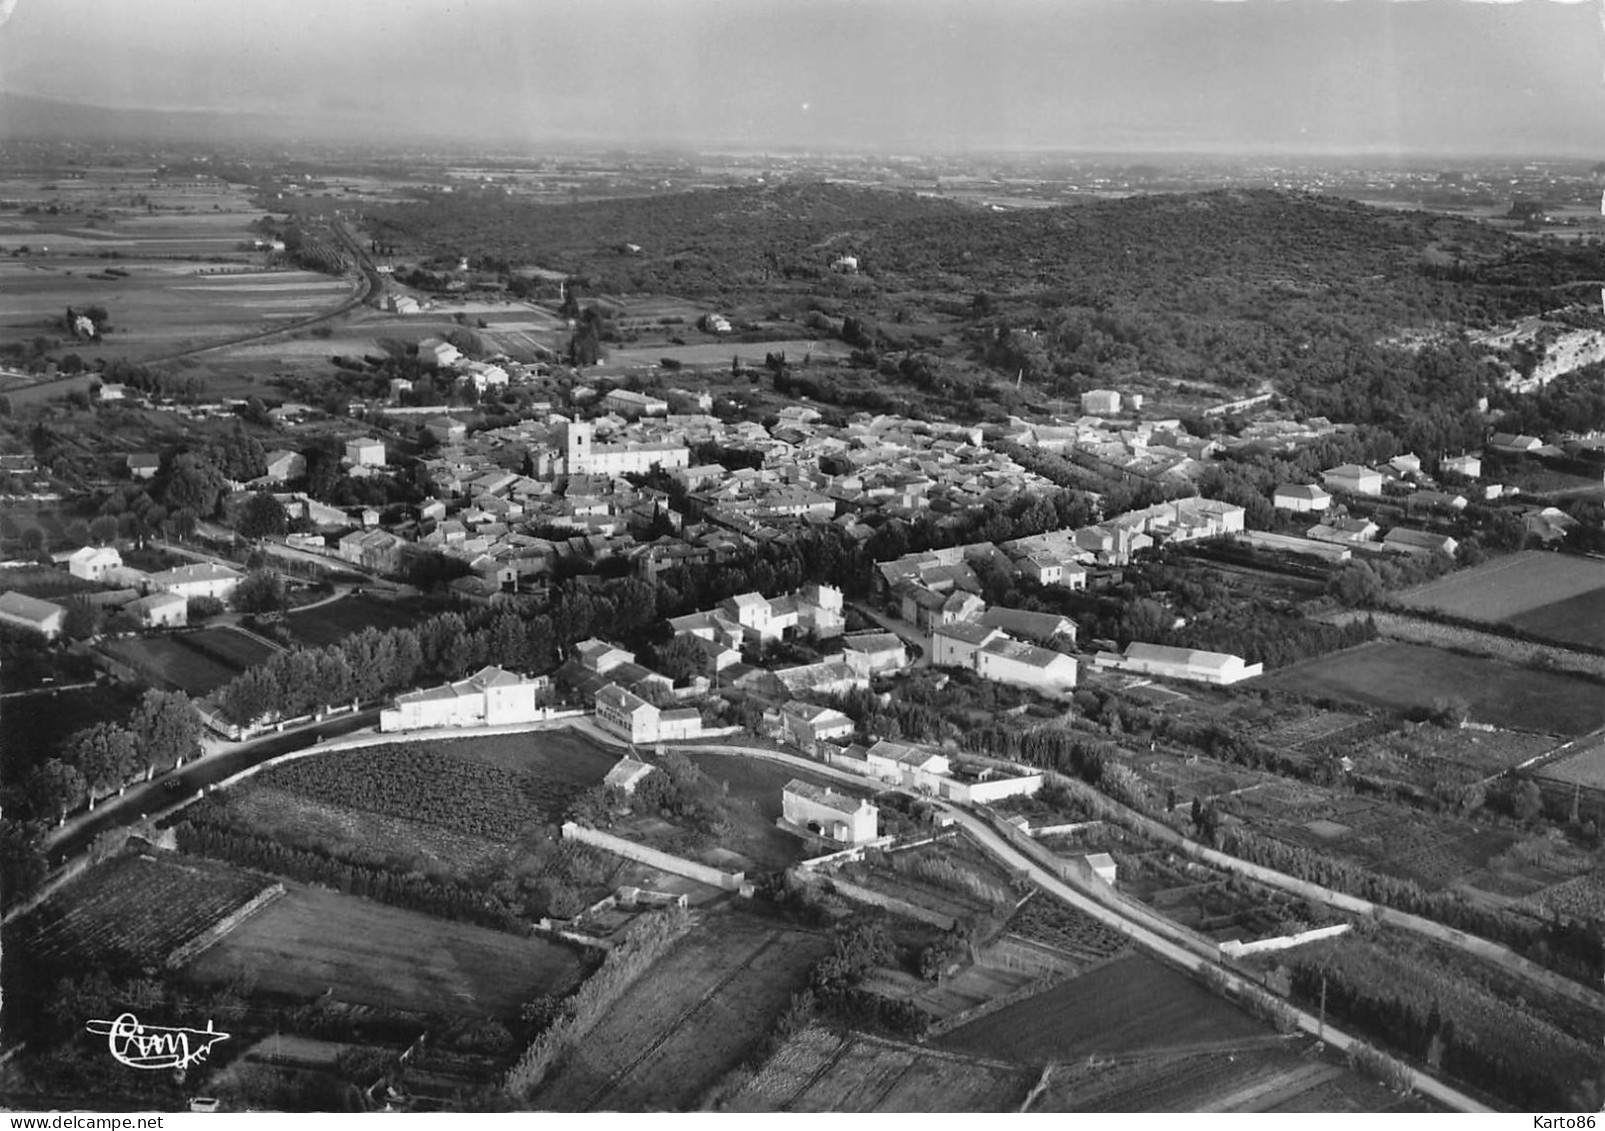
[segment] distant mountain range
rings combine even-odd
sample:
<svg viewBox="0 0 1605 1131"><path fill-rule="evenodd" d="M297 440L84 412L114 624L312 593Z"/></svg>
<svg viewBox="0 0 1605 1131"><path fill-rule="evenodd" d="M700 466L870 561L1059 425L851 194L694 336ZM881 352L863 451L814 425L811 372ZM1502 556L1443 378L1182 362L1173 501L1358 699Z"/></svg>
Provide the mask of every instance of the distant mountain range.
<svg viewBox="0 0 1605 1131"><path fill-rule="evenodd" d="M405 124L366 119L339 119L246 112L195 111L113 107L0 91L0 140L42 139L90 142L134 141L215 143L270 140L328 142L401 138L412 134Z"/></svg>

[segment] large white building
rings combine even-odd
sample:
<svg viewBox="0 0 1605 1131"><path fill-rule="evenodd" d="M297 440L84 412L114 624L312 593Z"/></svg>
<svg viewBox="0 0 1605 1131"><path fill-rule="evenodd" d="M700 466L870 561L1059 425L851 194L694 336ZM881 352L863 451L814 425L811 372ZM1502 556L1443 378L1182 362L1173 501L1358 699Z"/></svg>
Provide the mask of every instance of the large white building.
<svg viewBox="0 0 1605 1131"><path fill-rule="evenodd" d="M226 601L233 593L244 575L229 567L209 562L204 562L174 568L148 575L147 584L151 590L174 593L187 598L198 597L211 597Z"/></svg>
<svg viewBox="0 0 1605 1131"><path fill-rule="evenodd" d="M611 682L597 692L595 698L596 720L603 728L635 744L692 739L701 734L701 714L693 708L663 710L641 697Z"/></svg>
<svg viewBox="0 0 1605 1131"><path fill-rule="evenodd" d="M54 639L61 631L67 611L61 606L17 592L6 592L0 595L0 623L40 634L47 639Z"/></svg>
<svg viewBox="0 0 1605 1131"><path fill-rule="evenodd" d="M345 460L354 466L373 467L383 467L386 463L386 449L383 440L371 438L359 438L348 440L345 445Z"/></svg>
<svg viewBox="0 0 1605 1131"><path fill-rule="evenodd" d="M542 716L538 700L547 683L545 677L527 678L494 666L488 666L466 679L397 696L394 708L381 712L380 731L507 725L534 721Z"/></svg>
<svg viewBox="0 0 1605 1131"><path fill-rule="evenodd" d="M1097 667L1224 685L1234 683L1263 674L1263 664L1248 665L1240 656L1148 643L1134 642L1128 645L1125 653L1101 652L1094 657Z"/></svg>
<svg viewBox="0 0 1605 1131"><path fill-rule="evenodd" d="M976 671L984 678L997 682L1026 687L1051 695L1059 695L1074 689L1077 682L1077 663L1072 656L1004 637L989 642L977 651L974 658Z"/></svg>
<svg viewBox="0 0 1605 1131"><path fill-rule="evenodd" d="M670 471L689 467L690 449L683 443L650 443L596 444L594 438L594 426L587 422L575 421L565 427L565 473L569 475L591 474L617 476L629 473L645 473L657 467Z"/></svg>

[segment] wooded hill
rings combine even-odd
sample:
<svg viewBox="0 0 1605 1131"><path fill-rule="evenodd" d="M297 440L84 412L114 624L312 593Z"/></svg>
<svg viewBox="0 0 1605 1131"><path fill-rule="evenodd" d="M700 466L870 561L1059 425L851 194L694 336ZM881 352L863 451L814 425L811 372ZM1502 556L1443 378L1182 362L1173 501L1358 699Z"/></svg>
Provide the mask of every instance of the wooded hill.
<svg viewBox="0 0 1605 1131"><path fill-rule="evenodd" d="M505 272L526 264L566 270L589 292L672 294L761 317L853 316L881 352L920 345L906 334L922 324L936 327L944 363L978 362L994 373L1023 376L1063 395L1136 377L1197 381L1246 392L1272 387L1294 399L1297 411L1407 431L1433 416L1426 435L1404 438L1434 448L1480 441L1483 424L1465 417L1500 375L1460 333L1550 311L1594 295L1579 284L1605 278L1605 248L1534 243L1460 217L1379 209L1336 198L1263 190L1157 195L1006 213L910 194L819 184L791 185L545 206L485 192L442 194L376 211L367 226L403 253L472 257L481 268ZM836 274L830 265L839 254L858 257L860 274ZM1605 325L1598 313L1571 309L1569 321Z"/></svg>

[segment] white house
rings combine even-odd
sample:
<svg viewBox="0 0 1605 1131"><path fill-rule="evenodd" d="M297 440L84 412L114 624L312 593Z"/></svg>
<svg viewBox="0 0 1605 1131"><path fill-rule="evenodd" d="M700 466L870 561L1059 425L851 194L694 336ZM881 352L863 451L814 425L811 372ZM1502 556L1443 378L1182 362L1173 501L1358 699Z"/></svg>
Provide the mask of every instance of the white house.
<svg viewBox="0 0 1605 1131"><path fill-rule="evenodd" d="M838 710L796 700L784 703L780 712L782 728L787 742L804 750L812 751L819 742L851 738L854 728L853 720Z"/></svg>
<svg viewBox="0 0 1605 1131"><path fill-rule="evenodd" d="M438 337L429 337L420 342L418 346L418 357L421 362L440 368L452 366L462 355L458 348Z"/></svg>
<svg viewBox="0 0 1605 1131"><path fill-rule="evenodd" d="M419 302L411 296L398 294L391 294L387 299L387 305L392 312L404 315L418 314L421 308Z"/></svg>
<svg viewBox="0 0 1605 1131"><path fill-rule="evenodd" d="M130 602L124 609L144 627L153 628L174 628L187 626L188 599L176 593L161 592Z"/></svg>
<svg viewBox="0 0 1605 1131"><path fill-rule="evenodd" d="M386 450L383 440L369 438L359 438L346 441L345 446L345 461L354 466L383 467L386 463Z"/></svg>
<svg viewBox="0 0 1605 1131"><path fill-rule="evenodd" d="M103 581L107 571L120 568L123 563L117 548L108 546L98 547L85 546L74 552L68 559L68 568L72 576L95 582Z"/></svg>
<svg viewBox="0 0 1605 1131"><path fill-rule="evenodd" d="M853 846L873 841L878 836L878 808L867 799L857 798L793 778L782 789L782 826L801 832L808 832L842 844Z"/></svg>
<svg viewBox="0 0 1605 1131"><path fill-rule="evenodd" d="M908 666L907 650L903 640L891 632L860 632L845 636L842 659L860 675L866 677L888 671L899 670Z"/></svg>
<svg viewBox="0 0 1605 1131"><path fill-rule="evenodd" d="M149 480L155 476L160 466L160 457L153 453L132 453L127 456L126 463L131 476L136 479Z"/></svg>
<svg viewBox="0 0 1605 1131"><path fill-rule="evenodd" d="M534 721L542 716L536 701L548 682L545 678L528 678L495 666L487 666L466 679L396 696L395 707L381 712L380 731L505 725Z"/></svg>
<svg viewBox="0 0 1605 1131"><path fill-rule="evenodd" d="M1102 651L1093 658L1098 667L1222 685L1232 684L1262 674L1263 664L1247 665L1240 656L1133 641L1123 654Z"/></svg>
<svg viewBox="0 0 1605 1131"><path fill-rule="evenodd" d="M624 389L615 389L606 394L602 401L603 408L627 419L634 419L644 416L666 416L670 408L668 402L645 394Z"/></svg>
<svg viewBox="0 0 1605 1131"><path fill-rule="evenodd" d="M214 563L196 563L150 574L146 582L152 591L162 591L174 593L184 597L213 597L226 601L233 593L243 575L232 568Z"/></svg>
<svg viewBox="0 0 1605 1131"><path fill-rule="evenodd" d="M1097 416L1118 414L1121 409L1121 395L1115 390L1092 390L1081 394L1081 410L1083 414Z"/></svg>
<svg viewBox="0 0 1605 1131"><path fill-rule="evenodd" d="M1004 637L990 641L976 652L974 657L975 669L983 678L1016 686L1024 686L1051 695L1059 695L1074 689L1077 682L1077 665L1075 659L1067 655Z"/></svg>
<svg viewBox="0 0 1605 1131"><path fill-rule="evenodd" d="M62 630L66 613L64 608L51 602L35 598L13 591L0 594L0 623L37 633L48 639L54 639Z"/></svg>
<svg viewBox="0 0 1605 1131"><path fill-rule="evenodd" d="M889 782L934 791L939 785L938 779L946 777L950 770L950 758L936 750L880 740L866 752L867 769L871 775Z"/></svg>
<svg viewBox="0 0 1605 1131"><path fill-rule="evenodd" d="M931 663L938 667L976 668L975 654L994 640L1007 638L1002 630L971 620L965 620L949 624L935 626L932 630L932 650Z"/></svg>
<svg viewBox="0 0 1605 1131"><path fill-rule="evenodd" d="M658 741L661 712L655 705L615 684L609 684L596 692L595 703L597 722L605 729L633 743L650 743Z"/></svg>
<svg viewBox="0 0 1605 1131"><path fill-rule="evenodd" d="M1441 470L1461 475L1467 478L1474 479L1479 478L1481 473L1481 458L1474 455L1464 454L1458 456L1446 458L1441 462Z"/></svg>
<svg viewBox="0 0 1605 1131"><path fill-rule="evenodd" d="M1323 472L1323 484L1332 491L1365 496L1381 496L1383 478L1380 472L1370 468L1351 464L1346 464Z"/></svg>
<svg viewBox="0 0 1605 1131"><path fill-rule="evenodd" d="M1331 495L1320 487L1312 484L1285 484L1275 487L1273 494L1273 504L1276 508L1301 513L1324 511L1331 504Z"/></svg>

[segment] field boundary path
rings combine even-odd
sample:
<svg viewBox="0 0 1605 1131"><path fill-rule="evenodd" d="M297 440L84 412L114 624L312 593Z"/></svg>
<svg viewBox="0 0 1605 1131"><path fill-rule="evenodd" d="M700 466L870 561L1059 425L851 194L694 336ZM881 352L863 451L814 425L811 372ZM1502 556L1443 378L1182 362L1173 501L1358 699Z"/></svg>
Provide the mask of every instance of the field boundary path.
<svg viewBox="0 0 1605 1131"><path fill-rule="evenodd" d="M1332 889L1235 857L1192 840L1159 822L1097 793L1099 804L1116 806L1123 814L1122 819L1144 835L1210 865L1352 914L1372 915L1385 924L1412 931L1503 967L1507 971L1591 1009L1605 1011L1605 995L1541 966L1498 943L1472 935L1441 923ZM1079 796L1096 792L1083 782L1054 776Z"/></svg>
<svg viewBox="0 0 1605 1131"><path fill-rule="evenodd" d="M1369 617L1376 626L1380 637L1409 643L1448 648L1474 653L1488 658L1521 665L1546 664L1557 670L1605 678L1605 657L1555 644L1521 639L1461 625L1452 625L1413 615L1404 609L1347 611L1323 617L1331 624L1344 625Z"/></svg>

